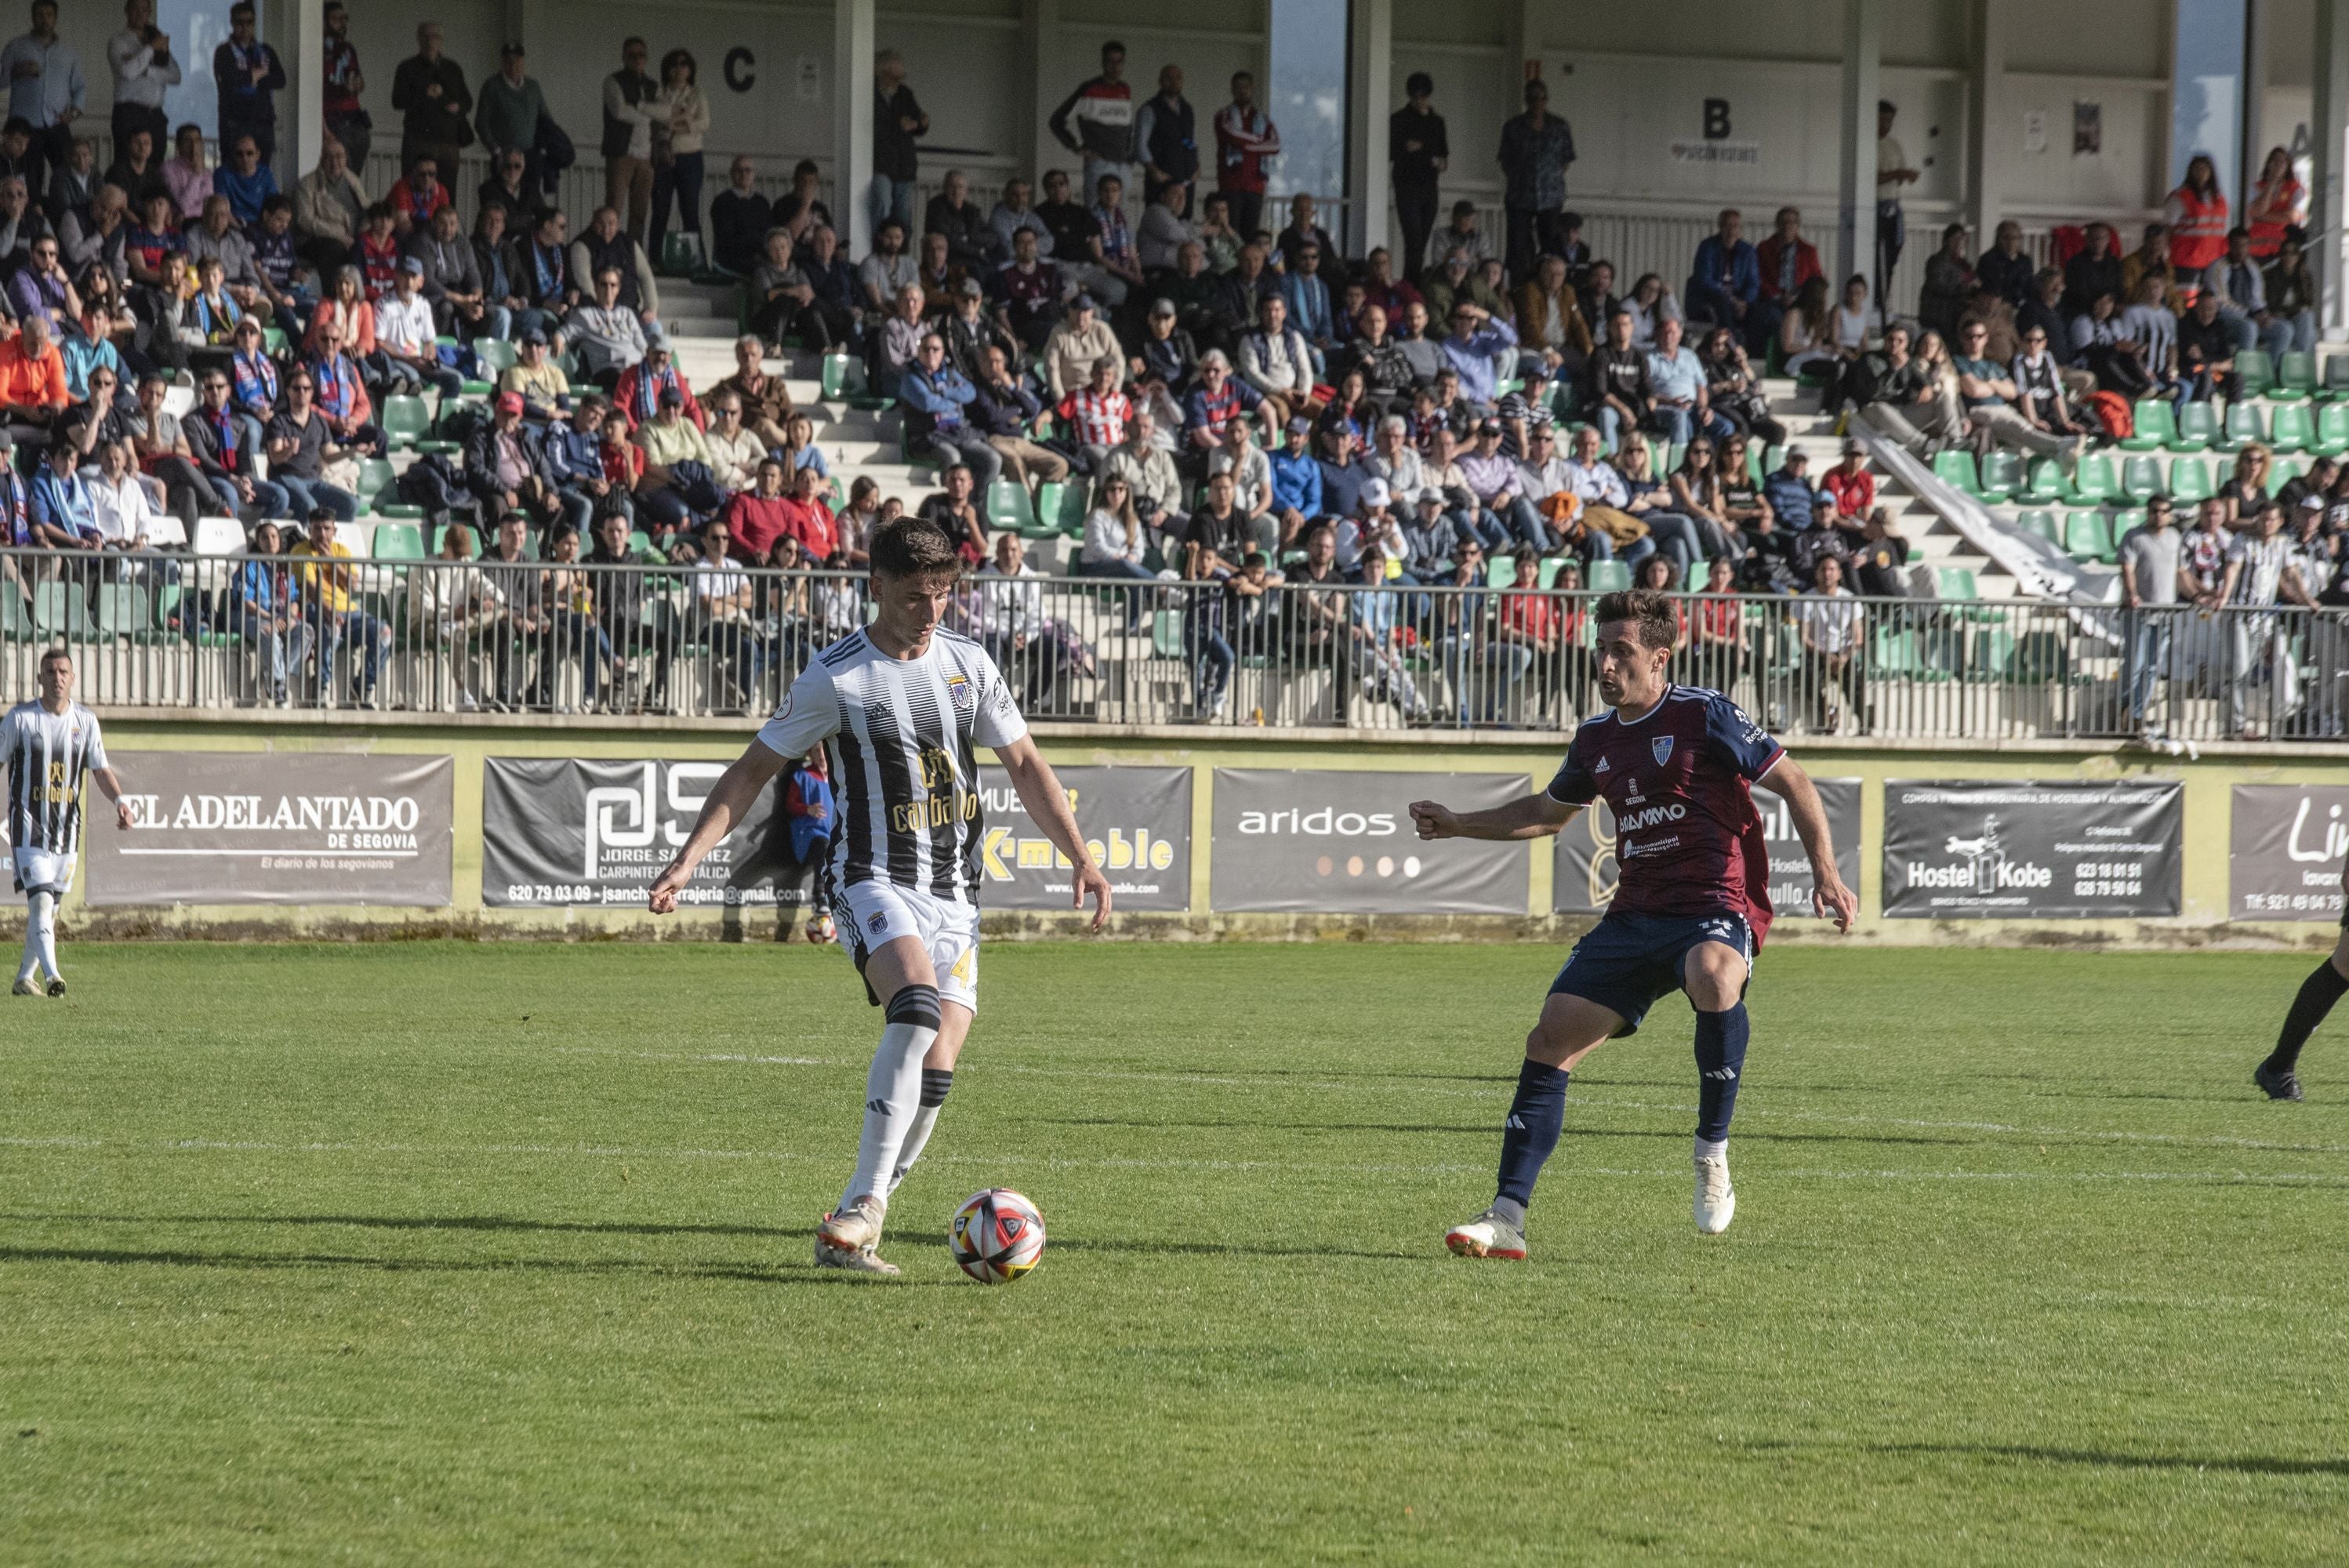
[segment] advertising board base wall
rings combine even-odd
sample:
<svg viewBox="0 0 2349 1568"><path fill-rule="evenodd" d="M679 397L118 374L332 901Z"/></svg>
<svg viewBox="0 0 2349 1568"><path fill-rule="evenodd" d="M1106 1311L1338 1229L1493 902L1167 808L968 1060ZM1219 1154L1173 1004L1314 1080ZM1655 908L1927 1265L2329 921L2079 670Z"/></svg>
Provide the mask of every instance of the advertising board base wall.
<svg viewBox="0 0 2349 1568"><path fill-rule="evenodd" d="M2349 825L2349 760L2295 748L2184 759L2115 748L2058 751L1823 748L1812 756L1792 737L1794 755L1844 792L1833 804L1847 877L1856 869L1862 918L1848 938L1795 908L1782 908L1769 942L1910 946L2326 950L2335 939ZM1199 942L1527 942L1563 946L1592 923L1590 891L1610 877L1604 823L1563 852L1549 840L1516 847L1464 889L1444 857L1465 846L1420 845L1409 829L1408 800L1445 787L1455 804L1550 777L1565 737L1450 748L1312 738L1108 738L1037 732L1075 799L1081 828L1128 896L1109 939ZM447 758L449 834L418 837L426 855L447 854L447 873L414 882L448 901L437 907L285 903L136 903L105 883L122 845L93 859L60 915L68 939L674 941L797 941L810 908L801 883L657 918L610 892L611 877L567 873L572 855L641 844L637 861L680 839L705 776L737 754L744 735L704 730L637 733L512 727L189 724L108 717L109 748L123 754L238 753L250 779L231 791L222 838L146 840L156 847L233 845L241 799L259 827L279 810L270 793L306 772L287 759L325 753L398 777L431 758ZM2146 828L2096 818L2054 821L2040 838L2006 805L1994 847L1975 820L1900 818L1894 783L1948 805L1952 785L2158 786L2177 804ZM1050 850L1001 789L989 789L985 931L996 940L1056 940L1081 934L1080 922L1054 910L1068 886ZM2175 870L2174 916L1940 918L1930 900L1914 916L1886 917L1886 891L1972 874L2051 890L2050 906L2094 915L2095 897L2169 900ZM516 787L528 790L533 846L548 882L527 905L511 903L511 856L485 854L484 830L512 817ZM515 766L529 759L633 767L620 790L596 772L559 790L539 780L569 775ZM2149 881L2134 857L2148 837L2167 837L2175 863ZM1232 845L1281 872L1279 883L1233 876ZM179 780L125 776L127 789L170 802ZM1923 846L1887 878L1888 811L1897 844ZM1799 888L1800 866L1778 878L1779 853L1799 850L1773 837L1774 881ZM1216 876L1220 781L1226 842L1224 887ZM22 907L0 903L0 934L21 925ZM485 812L485 781L495 780L504 804ZM505 880L485 888L485 863Z"/></svg>

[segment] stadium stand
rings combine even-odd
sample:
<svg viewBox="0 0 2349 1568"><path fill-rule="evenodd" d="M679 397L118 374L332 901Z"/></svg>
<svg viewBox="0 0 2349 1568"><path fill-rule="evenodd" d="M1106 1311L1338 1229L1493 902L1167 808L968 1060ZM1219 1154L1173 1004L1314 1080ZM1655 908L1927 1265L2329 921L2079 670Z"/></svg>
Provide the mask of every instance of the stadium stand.
<svg viewBox="0 0 2349 1568"><path fill-rule="evenodd" d="M1249 170L1278 132L1245 101L1214 119L1236 172L1210 191L1173 129L1188 105L1089 84L1054 121L1077 166L925 181L898 157L926 119L895 52L882 52L872 249L848 256L817 166L734 159L702 240L698 67L684 50L606 83L603 204L511 139L518 56L484 88L479 159L418 134L368 155L354 120L284 197L245 147L198 192L192 167L152 174L93 141L71 161L107 174L27 193L57 218L9 256L8 301L26 326L0 346L19 506L0 598L17 642L59 634L109 645L158 701L724 711L771 702L809 648L852 625L864 535L902 510L937 518L974 570L962 622L1021 664L1040 710L1114 722L1568 723L1588 707L1585 602L1654 555L1682 591L1741 595L1723 669L1780 726L1816 714L1822 658L1867 680L1835 724L2338 733L2342 538L2349 534L2349 362L2315 354L2302 233L2180 224L2125 262L2110 227L2000 232L1977 259L1955 231L1889 313L1859 276L1835 291L1791 206L1757 247L1728 210L1672 276L1617 267L1547 196L1573 150L1562 118L1529 102L1501 139L1502 209L1466 205L1404 254L1345 255L1306 198L1268 213ZM2189 669L2167 643L2163 717L2135 692L2134 616L2197 613L2227 628ZM2222 514L2165 583L2128 542L2156 497ZM1807 599L1833 557L1869 631L1823 652ZM1989 699L1982 718L1950 717L1944 686ZM264 521L287 556L254 564Z"/></svg>

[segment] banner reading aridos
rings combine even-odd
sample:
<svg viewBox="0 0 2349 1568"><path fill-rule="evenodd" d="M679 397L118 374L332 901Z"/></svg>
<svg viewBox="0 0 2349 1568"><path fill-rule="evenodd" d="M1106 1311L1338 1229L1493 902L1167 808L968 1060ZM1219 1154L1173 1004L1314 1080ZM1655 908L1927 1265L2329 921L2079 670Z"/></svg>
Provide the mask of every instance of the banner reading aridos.
<svg viewBox="0 0 2349 1568"><path fill-rule="evenodd" d="M446 906L452 901L453 758L382 753L115 752L110 758L127 788L136 826L127 834L113 828L110 810L93 789L86 837L88 902L98 905L217 904Z"/></svg>
<svg viewBox="0 0 2349 1568"><path fill-rule="evenodd" d="M1895 780L1885 783L1884 913L1890 918L2033 918L2080 919L2175 916L2180 910L2183 789L2176 780L2106 784L2003 781L1924 782Z"/></svg>
<svg viewBox="0 0 2349 1568"><path fill-rule="evenodd" d="M1566 913L1602 913L1614 897L1619 872L1615 852L1615 824L1610 810L1602 799L1569 821L1557 838L1553 910ZM1770 854L1770 899L1779 919L1811 918L1814 883L1808 861L1784 800L1764 789L1754 793ZM1820 778L1814 779L1828 819L1839 875L1856 892L1859 885L1861 779Z"/></svg>
<svg viewBox="0 0 2349 1568"><path fill-rule="evenodd" d="M653 880L688 838L708 794L727 766L719 761L490 758L484 761L482 902L494 907L644 906ZM679 900L680 907L802 905L811 899L814 868L794 855L789 817L776 806L790 776L787 770L755 801L746 817L705 861Z"/></svg>
<svg viewBox="0 0 2349 1568"><path fill-rule="evenodd" d="M1089 849L1111 883L1116 910L1183 911L1190 906L1192 770L1186 768L1071 766L1054 769L1071 801ZM979 851L981 907L1068 911L1073 884L1070 867L1027 814L1003 769L990 766L980 769L986 825Z"/></svg>
<svg viewBox="0 0 2349 1568"><path fill-rule="evenodd" d="M1215 910L1233 912L1525 914L1528 898L1530 858L1524 844L1458 839L1423 844L1412 824L1407 807L1414 799L1433 799L1464 810L1489 810L1530 792L1524 774L1337 771L1218 769L1215 771L1210 903Z"/></svg>
<svg viewBox="0 0 2349 1568"><path fill-rule="evenodd" d="M2338 921L2344 909L2343 872L2344 854L2349 854L2349 787L2308 785L2256 786L2237 784L2231 788L2230 903L2231 919L2301 922Z"/></svg>

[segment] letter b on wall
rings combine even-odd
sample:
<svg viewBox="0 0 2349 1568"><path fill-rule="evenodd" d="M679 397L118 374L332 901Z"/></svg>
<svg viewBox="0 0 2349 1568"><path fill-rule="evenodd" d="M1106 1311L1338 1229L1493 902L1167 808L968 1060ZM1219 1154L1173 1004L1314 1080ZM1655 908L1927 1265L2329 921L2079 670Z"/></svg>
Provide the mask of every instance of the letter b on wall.
<svg viewBox="0 0 2349 1568"><path fill-rule="evenodd" d="M1719 98L1707 98L1702 102L1702 133L1704 139L1714 140L1726 139L1731 133L1730 100Z"/></svg>

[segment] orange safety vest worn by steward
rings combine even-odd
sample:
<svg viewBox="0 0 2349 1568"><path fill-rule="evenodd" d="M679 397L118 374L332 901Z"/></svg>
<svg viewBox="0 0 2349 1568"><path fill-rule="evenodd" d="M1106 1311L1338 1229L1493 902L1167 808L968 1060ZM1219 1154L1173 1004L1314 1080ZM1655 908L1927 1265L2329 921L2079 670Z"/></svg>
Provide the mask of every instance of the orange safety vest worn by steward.
<svg viewBox="0 0 2349 1568"><path fill-rule="evenodd" d="M2182 187L2174 193L2182 211L2168 238L2171 263L2182 275L2190 273L2196 276L2225 253L2230 209L2225 196L2215 188L2208 198L2199 197L2189 189Z"/></svg>

